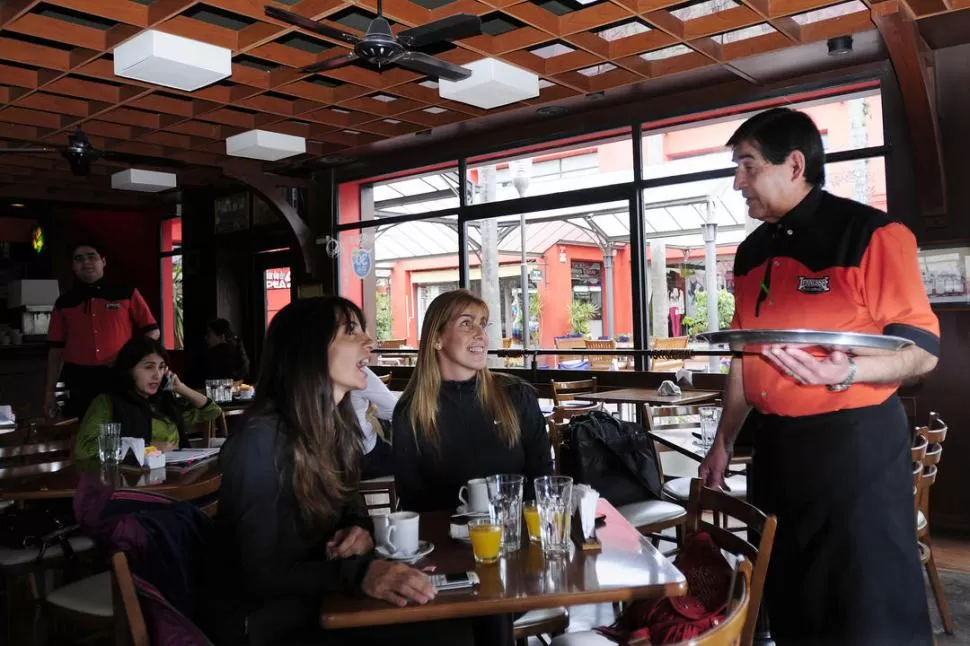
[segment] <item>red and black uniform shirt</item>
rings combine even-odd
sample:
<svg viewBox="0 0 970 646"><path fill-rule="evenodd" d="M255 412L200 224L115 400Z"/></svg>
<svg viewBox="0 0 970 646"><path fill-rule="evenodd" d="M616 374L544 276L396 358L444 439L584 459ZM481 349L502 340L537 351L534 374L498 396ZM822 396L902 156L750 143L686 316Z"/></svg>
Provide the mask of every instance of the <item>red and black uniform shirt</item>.
<svg viewBox="0 0 970 646"><path fill-rule="evenodd" d="M158 328L156 321L137 289L116 285L102 280L92 285L80 284L58 298L52 311L47 340L51 346L65 349L63 359L67 363L86 366L96 366L109 365L123 345L136 334L144 334Z"/></svg>
<svg viewBox="0 0 970 646"><path fill-rule="evenodd" d="M893 335L906 338L937 357L939 353L939 323L930 306L921 276L915 237L908 228L874 208L815 189L776 224L764 223L739 246L734 264L736 308L732 327L738 329L811 329ZM900 384L855 384L844 392L832 393L824 386L801 386L758 355L745 355L743 362L744 391L748 403L763 413L787 416L802 416L877 405L893 394Z"/></svg>

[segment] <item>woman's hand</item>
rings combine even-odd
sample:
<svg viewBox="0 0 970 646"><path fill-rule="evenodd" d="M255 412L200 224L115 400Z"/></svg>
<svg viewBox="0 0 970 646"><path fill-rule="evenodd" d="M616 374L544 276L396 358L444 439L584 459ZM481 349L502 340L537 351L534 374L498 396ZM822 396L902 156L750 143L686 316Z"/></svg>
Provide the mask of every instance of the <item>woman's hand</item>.
<svg viewBox="0 0 970 646"><path fill-rule="evenodd" d="M358 526L352 526L337 531L326 546L328 558L345 558L370 553L375 547L370 533Z"/></svg>
<svg viewBox="0 0 970 646"><path fill-rule="evenodd" d="M188 389L175 372L170 369L167 369L166 375L170 380L172 391L181 395Z"/></svg>
<svg viewBox="0 0 970 646"><path fill-rule="evenodd" d="M428 577L420 571L400 563L378 560L374 560L369 566L362 583L362 591L370 597L387 601L403 608L409 601L424 604L434 599L436 592Z"/></svg>

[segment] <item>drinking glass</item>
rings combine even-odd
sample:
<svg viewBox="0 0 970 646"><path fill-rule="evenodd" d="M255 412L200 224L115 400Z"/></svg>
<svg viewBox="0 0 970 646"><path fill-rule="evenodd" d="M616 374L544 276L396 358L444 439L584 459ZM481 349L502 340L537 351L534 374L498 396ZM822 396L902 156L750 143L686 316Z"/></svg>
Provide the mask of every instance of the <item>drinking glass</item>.
<svg viewBox="0 0 970 646"><path fill-rule="evenodd" d="M701 445L703 449L708 450L713 444L722 409L715 406L704 406L699 408L701 435Z"/></svg>
<svg viewBox="0 0 970 646"><path fill-rule="evenodd" d="M503 533L503 526L489 518L480 517L471 519L468 524L469 534L473 552L476 563L489 564L497 561L502 551Z"/></svg>
<svg viewBox="0 0 970 646"><path fill-rule="evenodd" d="M535 542L540 542L540 526L537 505L533 502L524 503L523 512L530 541Z"/></svg>
<svg viewBox="0 0 970 646"><path fill-rule="evenodd" d="M502 546L503 552L508 553L518 550L521 544L522 504L524 476L500 474L486 477L489 499L489 508L490 519L503 526Z"/></svg>
<svg viewBox="0 0 970 646"><path fill-rule="evenodd" d="M233 379L223 379L220 383L220 389L221 403L227 403L232 402L233 396Z"/></svg>
<svg viewBox="0 0 970 646"><path fill-rule="evenodd" d="M536 479L534 484L540 525L540 538L543 551L548 556L565 555L569 552L571 516L572 509L571 500L573 481L571 477L563 476L545 476Z"/></svg>
<svg viewBox="0 0 970 646"><path fill-rule="evenodd" d="M219 388L220 390L220 380L210 379L205 381L205 396L214 402L218 402L220 397Z"/></svg>
<svg viewBox="0 0 970 646"><path fill-rule="evenodd" d="M121 423L101 423L99 427L98 445L99 451L99 458L102 463L108 463L117 462L119 458L121 431Z"/></svg>

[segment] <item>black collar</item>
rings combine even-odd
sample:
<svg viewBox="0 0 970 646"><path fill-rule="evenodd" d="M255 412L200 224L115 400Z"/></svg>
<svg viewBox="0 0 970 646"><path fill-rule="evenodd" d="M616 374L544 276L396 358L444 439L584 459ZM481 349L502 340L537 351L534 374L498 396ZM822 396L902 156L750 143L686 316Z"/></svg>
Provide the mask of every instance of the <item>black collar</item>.
<svg viewBox="0 0 970 646"><path fill-rule="evenodd" d="M775 226L779 230L796 230L810 224L820 204L822 197L822 188L816 184L811 190L802 200L777 222Z"/></svg>

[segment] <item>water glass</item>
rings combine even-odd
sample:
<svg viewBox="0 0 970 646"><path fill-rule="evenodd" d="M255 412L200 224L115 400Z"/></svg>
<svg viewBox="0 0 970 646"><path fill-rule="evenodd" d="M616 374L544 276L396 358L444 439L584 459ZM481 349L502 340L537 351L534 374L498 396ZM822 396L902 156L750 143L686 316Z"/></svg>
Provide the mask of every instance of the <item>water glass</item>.
<svg viewBox="0 0 970 646"><path fill-rule="evenodd" d="M699 408L701 435L701 446L706 452L713 444L722 409L715 406L703 406Z"/></svg>
<svg viewBox="0 0 970 646"><path fill-rule="evenodd" d="M540 527L540 540L544 554L549 556L568 555L570 540L570 533L572 506L571 502L573 478L565 476L545 476L536 479L534 484Z"/></svg>
<svg viewBox="0 0 970 646"><path fill-rule="evenodd" d="M233 379L224 379L220 381L220 403L228 403L232 402L233 396Z"/></svg>
<svg viewBox="0 0 970 646"><path fill-rule="evenodd" d="M99 458L102 463L113 463L118 461L120 451L121 423L104 423L99 425L99 434L98 438Z"/></svg>
<svg viewBox="0 0 970 646"><path fill-rule="evenodd" d="M521 544L522 506L524 476L500 474L486 477L489 500L489 512L491 520L503 527L502 545L503 553L508 553L518 550Z"/></svg>
<svg viewBox="0 0 970 646"><path fill-rule="evenodd" d="M220 392L219 394L221 380L209 379L205 381L205 396L214 402L219 402Z"/></svg>

